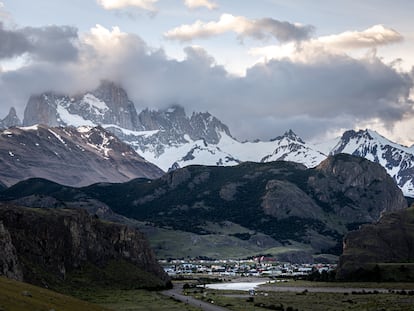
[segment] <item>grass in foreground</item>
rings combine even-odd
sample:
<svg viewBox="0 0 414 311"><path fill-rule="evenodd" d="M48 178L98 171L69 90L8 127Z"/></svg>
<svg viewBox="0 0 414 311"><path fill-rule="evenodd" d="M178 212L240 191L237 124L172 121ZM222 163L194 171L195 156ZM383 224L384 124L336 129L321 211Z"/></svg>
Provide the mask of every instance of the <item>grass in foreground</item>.
<svg viewBox="0 0 414 311"><path fill-rule="evenodd" d="M414 297L410 296L404 296L393 294L376 294L362 295L331 293L269 293L267 297L262 296L258 296L246 298L228 297L221 295L212 295L211 299L218 305L224 306L231 310L257 310L302 310L325 311L361 310L372 311L382 310L393 311L407 311L414 310Z"/></svg>
<svg viewBox="0 0 414 311"><path fill-rule="evenodd" d="M166 297L159 293L154 291L138 290L102 290L98 291L85 291L81 294L81 298L92 303L98 304L112 310L121 311L157 311L161 310L176 311L195 311L199 310L174 299Z"/></svg>
<svg viewBox="0 0 414 311"><path fill-rule="evenodd" d="M111 310L118 311L156 311L160 310L177 311L195 311L199 310L183 303L164 296L157 292L153 292L144 290L113 290L79 289L77 292L77 298L61 294L47 289L8 279L4 277L0 277L0 310L15 311L47 311L51 310L66 311L107 311Z"/></svg>
<svg viewBox="0 0 414 311"><path fill-rule="evenodd" d="M56 310L63 311L76 311L81 310L100 311L109 310L104 307L87 302L68 296L57 293L43 288L20 282L8 279L4 277L0 277L0 310L4 310L31 311L35 310L42 311Z"/></svg>
<svg viewBox="0 0 414 311"><path fill-rule="evenodd" d="M262 292L258 291L258 295L251 297L246 292L226 291L191 289L188 293L198 299L213 303L235 311L241 310L250 311L270 310L289 311L302 311L306 310L319 311L332 311L355 310L376 311L380 310L395 311L414 311L414 295L409 295L408 292L401 293L376 293L368 288L366 293L314 293L305 291L297 293L293 292ZM360 287L359 284L355 284L355 287ZM378 288L379 286L373 287Z"/></svg>

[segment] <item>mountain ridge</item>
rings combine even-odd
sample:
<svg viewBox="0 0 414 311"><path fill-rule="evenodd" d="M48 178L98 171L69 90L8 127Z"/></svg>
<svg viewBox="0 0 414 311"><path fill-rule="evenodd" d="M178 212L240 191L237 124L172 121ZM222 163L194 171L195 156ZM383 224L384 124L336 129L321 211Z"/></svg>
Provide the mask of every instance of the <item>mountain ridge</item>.
<svg viewBox="0 0 414 311"><path fill-rule="evenodd" d="M78 126L82 125L95 126L100 125L130 145L145 159L161 168L164 172L194 164L223 166L236 165L246 161L263 162L279 160L294 161L314 168L329 155L343 152L363 157L381 164L394 179L406 196L414 197L414 149L402 146L392 142L371 130L359 131L347 131L338 139L327 144L313 145L305 142L291 130L269 141L240 142L232 136L228 127L218 119L207 112L194 112L189 117L181 106L174 105L162 110L150 110L146 108L138 113L132 101L128 98L128 94L120 86L105 80L96 90L75 96L46 93L30 97L26 108L23 124L28 126L39 123L44 123L50 126Z"/></svg>
<svg viewBox="0 0 414 311"><path fill-rule="evenodd" d="M13 127L0 132L0 179L4 185L9 186L30 177L43 177L66 185L83 186L98 182L120 182L139 177L154 178L161 176L163 172L156 166L146 161L136 153L134 149L120 140L112 134L106 131L101 127L84 127L74 128L50 127L42 125L27 127Z"/></svg>
<svg viewBox="0 0 414 311"><path fill-rule="evenodd" d="M312 253L338 254L341 247L343 234L363 223L369 223L378 219L382 212L405 208L407 203L400 190L382 167L363 158L342 154L327 158L317 168L309 169L299 163L280 161L264 163L245 162L236 166L189 166L172 171L155 180L139 179L120 184L97 184L81 188L70 188L37 180L30 180L19 183L1 192L0 199L30 205L40 201L45 206L71 206L75 203L94 212L91 205L101 208L109 208L114 212L150 224L156 228L191 233L195 244L184 244L189 254L201 236L217 233L221 231L225 223L234 223L237 227L231 234L244 233L248 241L261 241L269 247L284 246L288 249L291 244L300 244ZM155 244L155 249L170 256L178 255L170 247L175 244L174 235L170 234ZM217 253L214 258L218 258L224 253ZM262 251L267 251L264 245Z"/></svg>

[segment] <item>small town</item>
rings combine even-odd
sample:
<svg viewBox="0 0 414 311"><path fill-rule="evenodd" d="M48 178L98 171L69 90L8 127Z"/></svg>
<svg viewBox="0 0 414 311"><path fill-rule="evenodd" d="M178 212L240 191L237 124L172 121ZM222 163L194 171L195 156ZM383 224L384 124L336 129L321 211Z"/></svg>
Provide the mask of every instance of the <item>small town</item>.
<svg viewBox="0 0 414 311"><path fill-rule="evenodd" d="M285 279L306 276L316 271L320 273L329 272L336 269L336 264L325 264L321 263L309 264L296 264L276 261L274 258L260 257L256 257L252 259L235 260L233 259L223 260L210 260L192 259L186 260L182 259L164 260L159 261L165 271L173 278L178 276L189 275L195 276L198 275L207 275L223 277L257 277L280 278Z"/></svg>

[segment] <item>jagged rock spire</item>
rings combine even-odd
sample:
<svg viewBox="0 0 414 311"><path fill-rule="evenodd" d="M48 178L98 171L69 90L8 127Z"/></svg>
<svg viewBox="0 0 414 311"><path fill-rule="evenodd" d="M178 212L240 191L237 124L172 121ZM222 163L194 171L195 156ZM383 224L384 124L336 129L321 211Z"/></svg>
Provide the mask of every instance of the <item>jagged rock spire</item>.
<svg viewBox="0 0 414 311"><path fill-rule="evenodd" d="M21 125L21 121L18 117L16 111L14 107L11 107L8 114L4 119L0 121L0 128L7 128L15 126L19 126Z"/></svg>
<svg viewBox="0 0 414 311"><path fill-rule="evenodd" d="M272 141L282 140L282 139L286 138L290 140L304 144L305 142L291 129L287 130L282 136L279 136L271 140Z"/></svg>

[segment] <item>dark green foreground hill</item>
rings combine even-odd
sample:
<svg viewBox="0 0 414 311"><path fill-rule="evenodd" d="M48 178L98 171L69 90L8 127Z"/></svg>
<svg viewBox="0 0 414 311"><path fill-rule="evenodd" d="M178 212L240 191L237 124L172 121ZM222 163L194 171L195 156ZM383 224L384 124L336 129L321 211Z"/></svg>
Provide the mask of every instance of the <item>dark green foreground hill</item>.
<svg viewBox="0 0 414 311"><path fill-rule="evenodd" d="M44 311L54 310L65 311L80 311L84 310L93 311L109 311L109 309L68 296L57 293L44 288L35 286L3 277L0 277L0 310L21 311L31 311L35 310Z"/></svg>
<svg viewBox="0 0 414 311"><path fill-rule="evenodd" d="M138 179L123 184L97 184L82 188L70 188L39 179L27 180L7 189L0 194L0 200L14 201L27 206L55 207L60 206L83 207L94 213L111 211L147 224L146 231L156 252L164 257L192 256L229 257L243 256L248 252L277 254L282 247L289 252L302 250L299 256L281 256L280 260L309 260L309 254L322 253L339 255L342 250L342 238L349 231L364 223L370 223L379 219L381 213L405 208L407 204L400 190L383 167L362 158L341 154L328 158L312 170L300 164L281 161L266 163L245 163L231 167L190 166L171 172L156 180Z"/></svg>
<svg viewBox="0 0 414 311"><path fill-rule="evenodd" d="M410 208L386 214L376 223L362 226L359 230L353 231L348 233L344 241L344 250L343 254L340 258L337 274L337 278L342 280L359 281L414 281L414 206Z"/></svg>
<svg viewBox="0 0 414 311"><path fill-rule="evenodd" d="M5 204L0 204L0 275L63 292L71 293L77 289L86 288L130 289L143 288L153 289L164 288L169 284L169 279L157 262L143 234L134 229L124 225L101 221L80 209L34 209Z"/></svg>

